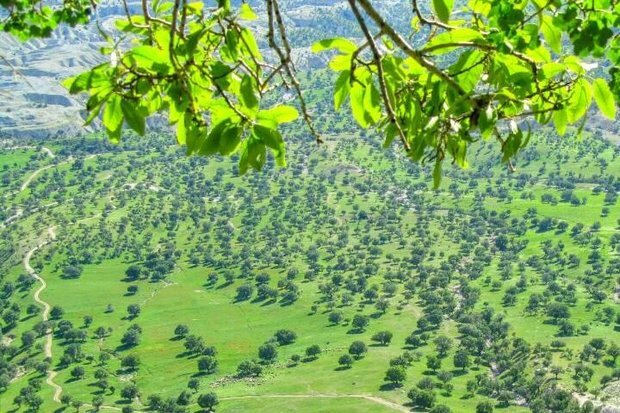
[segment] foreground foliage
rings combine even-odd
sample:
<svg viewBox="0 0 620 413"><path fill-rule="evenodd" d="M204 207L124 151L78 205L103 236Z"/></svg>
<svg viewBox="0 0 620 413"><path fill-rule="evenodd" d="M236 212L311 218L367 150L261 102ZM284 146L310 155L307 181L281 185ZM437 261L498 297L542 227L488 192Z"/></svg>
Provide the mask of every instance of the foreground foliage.
<svg viewBox="0 0 620 413"><path fill-rule="evenodd" d="M434 182L439 185L442 161L447 158L465 168L469 146L480 139L496 138L504 161L508 162L530 141L530 119L539 124L553 123L560 134L564 134L568 125L579 123L582 127L593 100L605 116L615 119L615 99L619 94L620 42L614 34L620 17L617 4L611 0L472 0L462 3L451 0L434 0L430 9L416 1L411 1L410 27L397 27L369 0L347 0L359 30L352 38L323 39L314 45L313 51L336 50L329 65L338 74L333 93L336 110L348 102L353 117L362 128L375 127L384 134L386 147L396 139L410 160L435 163ZM271 91L289 88L295 93L300 111L311 133L320 141L297 77L291 54L296 46L289 39L279 0L266 0L256 4L258 15L246 2L234 7L229 0L214 3L142 0L141 13L127 12L126 18L117 21L115 34L100 32L110 45L102 50L109 61L65 82L71 93L88 92L87 124L101 116L109 137L118 142L124 124L144 135L147 117L163 113L176 128L177 139L191 155L239 154L239 169L242 174L249 168L262 169L269 148L280 166L285 164L285 150L280 125L298 118L298 110L270 99ZM87 16L89 8L82 2L64 2L64 7L53 12L48 8L36 9L37 1L25 0L1 4L11 12L3 24L5 30L25 37L46 36L58 22L78 23ZM32 29L43 20L42 31ZM266 45L257 34L266 33Z"/></svg>

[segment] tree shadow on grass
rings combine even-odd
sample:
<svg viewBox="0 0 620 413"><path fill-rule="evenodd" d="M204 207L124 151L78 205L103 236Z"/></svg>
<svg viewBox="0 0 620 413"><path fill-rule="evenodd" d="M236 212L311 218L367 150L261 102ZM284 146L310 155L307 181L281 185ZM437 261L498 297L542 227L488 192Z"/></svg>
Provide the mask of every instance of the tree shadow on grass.
<svg viewBox="0 0 620 413"><path fill-rule="evenodd" d="M233 284L234 282L234 281L232 282L226 282L215 287L215 289L220 290L225 288Z"/></svg>
<svg viewBox="0 0 620 413"><path fill-rule="evenodd" d="M127 344L123 344L118 346L117 346L115 350L116 351L120 352L128 350L136 346L136 345Z"/></svg>
<svg viewBox="0 0 620 413"><path fill-rule="evenodd" d="M402 387L402 384L394 383L383 383L379 388L380 391L392 391L398 388Z"/></svg>
<svg viewBox="0 0 620 413"><path fill-rule="evenodd" d="M452 373L454 377L458 377L461 376L466 375L468 371L467 370L457 369L453 369L455 370L451 370L451 374Z"/></svg>
<svg viewBox="0 0 620 413"><path fill-rule="evenodd" d="M176 355L175 358L194 358L198 356L198 355L190 351L183 351L183 352Z"/></svg>

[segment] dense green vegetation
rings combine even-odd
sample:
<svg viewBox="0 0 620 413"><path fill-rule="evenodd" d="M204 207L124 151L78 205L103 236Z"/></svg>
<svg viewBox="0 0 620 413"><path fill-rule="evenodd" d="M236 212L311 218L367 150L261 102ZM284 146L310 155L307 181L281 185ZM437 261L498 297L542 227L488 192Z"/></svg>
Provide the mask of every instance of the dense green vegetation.
<svg viewBox="0 0 620 413"><path fill-rule="evenodd" d="M21 209L22 215L2 229L3 244L12 251L5 260L1 284L0 411L51 411L64 405L66 410L116 407L167 412L214 408L218 411L408 411L493 411L578 412L579 401L591 400L596 405L614 395L620 373L617 367L619 334L616 290L620 271L617 201L620 149L594 133L579 141L570 136L560 139L541 131L517 160L514 174L501 165L491 145L481 145L469 170L449 167L441 191L432 191L431 171L418 167L396 153L377 150L373 136L327 135L325 146L307 147L294 129L286 132L295 145L292 166L282 170L269 161L265 171L240 177L235 159L188 157L165 137L131 138L119 146L109 146L96 137L46 142L56 158L34 148L2 166L0 191L3 221ZM29 262L48 284L39 297L52 306L49 322L42 322L42 308L32 298L39 285L19 259L50 236L49 228L57 237L33 254ZM325 113L324 128L346 131L351 125ZM50 370L58 373L52 380L63 388L58 403L45 379ZM51 360L45 358L46 333L53 332Z"/></svg>
<svg viewBox="0 0 620 413"><path fill-rule="evenodd" d="M497 140L496 150L508 164L530 141L532 126L553 124L561 136L571 124L582 130L594 101L601 114L613 120L620 91L620 40L616 35L620 14L616 0L452 0L376 2L369 0L349 0L335 7L349 10L338 19L309 24L308 30L299 29L286 15L299 0L231 1L140 1L139 6L124 1L119 18L104 29L96 13L96 3L85 0L67 0L59 3L42 0L0 0L0 29L23 39L49 36L59 24L75 25L90 22L105 45L100 50L104 58L93 67L62 82L71 94L85 94L86 126L99 119L112 143L120 141L123 129L145 135L148 119L164 116L175 129L178 144L185 146L188 154L235 156L242 175L249 169L262 169L270 152L279 166L286 166L286 148L281 126L301 117L318 144L323 140L313 119L311 102L302 90L296 63L298 53L311 39L313 53L328 52L329 66L338 76L330 94L336 111L345 103L359 126L373 129L388 148L395 141L405 156L415 162L434 164L433 179L436 187L440 183L444 159L466 168L467 154L481 138ZM285 90L293 97L299 108L270 98L274 90ZM309 2L317 8L316 21L327 2ZM326 33L345 36L325 38Z"/></svg>
<svg viewBox="0 0 620 413"><path fill-rule="evenodd" d="M99 133L79 138L27 142L7 139L0 150L0 412L50 411L257 412L485 412L586 413L620 404L620 353L620 215L617 211L620 169L617 127L588 110L594 101L602 114L614 119L618 82L618 7L610 0L378 2L349 0L345 8L314 7L307 27L292 25L279 14L301 1L219 2L144 2L139 12L134 3L110 34L103 30L105 63L64 83L71 93L88 92L87 124L99 118L114 146ZM80 0L49 9L40 1L0 2L5 11L0 28L24 38L49 36L59 23L86 23L92 3ZM298 52L308 47L333 70L294 70ZM176 131L147 132L146 119L163 114ZM334 107L350 110L353 119L334 114ZM552 123L563 138L541 125ZM317 42L327 34L346 37Z"/></svg>

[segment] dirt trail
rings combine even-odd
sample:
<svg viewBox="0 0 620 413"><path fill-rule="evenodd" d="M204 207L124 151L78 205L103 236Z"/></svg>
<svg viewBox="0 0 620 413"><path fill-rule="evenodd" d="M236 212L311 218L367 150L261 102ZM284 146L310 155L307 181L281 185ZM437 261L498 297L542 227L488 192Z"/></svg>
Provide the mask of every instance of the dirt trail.
<svg viewBox="0 0 620 413"><path fill-rule="evenodd" d="M47 154L51 159L55 158L55 156L53 152L48 148L46 147L42 147L41 150Z"/></svg>
<svg viewBox="0 0 620 413"><path fill-rule="evenodd" d="M349 398L362 399L382 405L403 413L416 413L415 411L411 410L405 406L379 397L363 394L326 394L318 393L316 394L273 394L259 395L239 396L223 397L219 400L239 400L257 398L265 399L274 398L290 399L295 398L301 399L312 398Z"/></svg>
<svg viewBox="0 0 620 413"><path fill-rule="evenodd" d="M40 168L32 173L24 182L20 188L20 191L24 191L35 177L45 170L55 167L57 165L51 164L53 165L48 165L41 168Z"/></svg>
<svg viewBox="0 0 620 413"><path fill-rule="evenodd" d="M41 168L33 172L22 185L20 188L20 192L25 190L33 179L39 174L45 170L53 167L57 165L48 165ZM45 152L51 159L55 158L55 155L53 153L50 149L46 147L42 147L41 150Z"/></svg>
<svg viewBox="0 0 620 413"><path fill-rule="evenodd" d="M49 238L26 253L23 262L24 267L29 274L41 284L34 294L34 300L38 303L42 305L44 309L42 313L42 317L43 321L48 321L51 308L50 304L40 298L40 294L47 288L47 284L45 280L37 274L30 264L30 261L34 253L44 246L48 244L56 238L54 227L49 227L48 232ZM62 387L54 382L57 372L49 369L46 383L54 389L53 401L60 402L60 397L62 393ZM53 334L50 329L46 334L45 340L44 353L46 358L52 359L52 348Z"/></svg>

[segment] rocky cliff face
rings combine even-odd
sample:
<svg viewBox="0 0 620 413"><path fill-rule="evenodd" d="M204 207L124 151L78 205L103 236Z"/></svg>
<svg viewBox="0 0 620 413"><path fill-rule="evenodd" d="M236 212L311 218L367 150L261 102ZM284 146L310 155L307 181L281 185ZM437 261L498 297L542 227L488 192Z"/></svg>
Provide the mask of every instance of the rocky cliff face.
<svg viewBox="0 0 620 413"><path fill-rule="evenodd" d="M98 51L98 36L89 28L74 29L64 28L54 33L52 38L22 43L5 34L0 34L0 103L0 135L11 137L45 137L59 133L79 134L82 130L82 120L78 113L82 104L78 99L71 97L61 85L61 80L100 62L102 58Z"/></svg>

